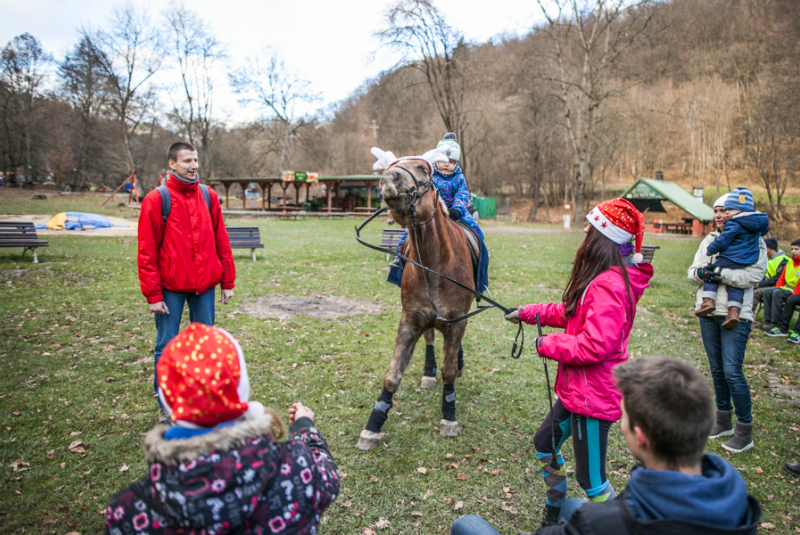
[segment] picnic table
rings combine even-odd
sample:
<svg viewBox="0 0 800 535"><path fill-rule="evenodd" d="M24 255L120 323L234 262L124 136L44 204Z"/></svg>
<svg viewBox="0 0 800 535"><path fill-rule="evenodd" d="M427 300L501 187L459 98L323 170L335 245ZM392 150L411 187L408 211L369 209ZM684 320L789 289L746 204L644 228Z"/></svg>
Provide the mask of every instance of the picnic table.
<svg viewBox="0 0 800 535"><path fill-rule="evenodd" d="M670 232L680 234L692 234L692 223L662 223L662 228L665 233L669 233Z"/></svg>

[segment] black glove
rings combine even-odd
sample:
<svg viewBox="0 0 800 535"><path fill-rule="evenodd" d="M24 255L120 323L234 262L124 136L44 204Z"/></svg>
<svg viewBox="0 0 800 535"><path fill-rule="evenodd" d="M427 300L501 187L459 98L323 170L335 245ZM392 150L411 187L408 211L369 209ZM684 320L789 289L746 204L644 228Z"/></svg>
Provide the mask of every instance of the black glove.
<svg viewBox="0 0 800 535"><path fill-rule="evenodd" d="M721 284L721 279L718 273L706 267L701 267L696 270L696 276L705 282Z"/></svg>
<svg viewBox="0 0 800 535"><path fill-rule="evenodd" d="M453 208L449 210L449 218L455 221L459 220L461 217L461 213L459 209L457 208Z"/></svg>

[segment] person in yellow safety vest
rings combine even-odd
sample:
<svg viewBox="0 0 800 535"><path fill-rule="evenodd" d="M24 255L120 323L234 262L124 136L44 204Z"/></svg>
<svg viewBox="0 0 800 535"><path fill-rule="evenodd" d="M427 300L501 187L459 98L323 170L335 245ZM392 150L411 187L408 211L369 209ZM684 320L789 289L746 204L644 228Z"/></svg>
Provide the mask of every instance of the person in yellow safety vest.
<svg viewBox="0 0 800 535"><path fill-rule="evenodd" d="M765 238L764 240L767 250L768 262L766 272L763 279L754 290L753 299L753 303L754 309L764 303L764 295L773 292L777 290L776 285L787 263L791 259L779 248L777 239L773 238ZM777 322L777 318L771 318L771 307L764 306L763 322L759 323L755 321L753 327L757 327L766 331L770 330L776 326Z"/></svg>
<svg viewBox="0 0 800 535"><path fill-rule="evenodd" d="M800 343L800 319L795 325L793 330L789 331L789 324L796 307L800 306L800 286L798 282L800 278L800 240L796 240L791 243L791 261L787 263L776 285L777 290L771 294L771 317L778 320L776 326L765 333L769 336L776 337L788 337L788 342L796 344Z"/></svg>

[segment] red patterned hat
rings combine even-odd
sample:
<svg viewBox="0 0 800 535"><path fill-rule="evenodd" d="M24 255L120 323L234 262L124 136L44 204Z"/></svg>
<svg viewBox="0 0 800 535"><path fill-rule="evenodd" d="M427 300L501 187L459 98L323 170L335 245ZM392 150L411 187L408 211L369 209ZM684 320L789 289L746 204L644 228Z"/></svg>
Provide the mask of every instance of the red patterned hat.
<svg viewBox="0 0 800 535"><path fill-rule="evenodd" d="M643 239L644 227L644 217L628 200L617 198L600 203L586 216L588 221L592 225L605 236L619 245L630 243L635 237L635 253L632 259L636 264L642 262L641 248Z"/></svg>
<svg viewBox="0 0 800 535"><path fill-rule="evenodd" d="M192 323L166 346L157 364L156 371L158 376L159 398L171 416L171 420L184 427L212 427L220 423L243 417L256 418L264 413L263 405L257 402L249 402L250 384L242 350L238 342L225 330L198 323Z"/></svg>

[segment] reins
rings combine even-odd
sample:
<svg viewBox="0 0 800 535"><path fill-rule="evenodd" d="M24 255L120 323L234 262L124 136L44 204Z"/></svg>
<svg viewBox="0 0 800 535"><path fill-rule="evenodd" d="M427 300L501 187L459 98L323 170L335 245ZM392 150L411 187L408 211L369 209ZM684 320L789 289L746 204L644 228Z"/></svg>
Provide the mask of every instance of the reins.
<svg viewBox="0 0 800 535"><path fill-rule="evenodd" d="M421 264L421 257L418 245L418 229L429 222L433 217L421 225L417 221L416 204L426 193L434 187L433 178L421 185L412 172L400 165L394 165L410 175L416 187L410 193L414 197L411 205L413 225L415 250L420 262L417 262L397 251L368 243L360 238L360 233L363 228L374 219L388 210L388 206L378 209L360 225L355 227L356 239L360 244L377 251L391 255L396 255L406 262L414 265L422 270L430 302L436 316L436 320L445 323L456 323L467 319L492 308L498 308L506 314L512 313L513 309L507 308L490 298L483 295L466 285L445 275L431 269ZM426 272L436 275L458 286L490 304L490 307L482 308L453 319L445 319L439 312L434 302L428 281ZM511 353L512 358L516 359L520 357L524 346L524 335L523 322L519 321L518 330L513 343ZM420 187L424 188L420 194Z"/></svg>

